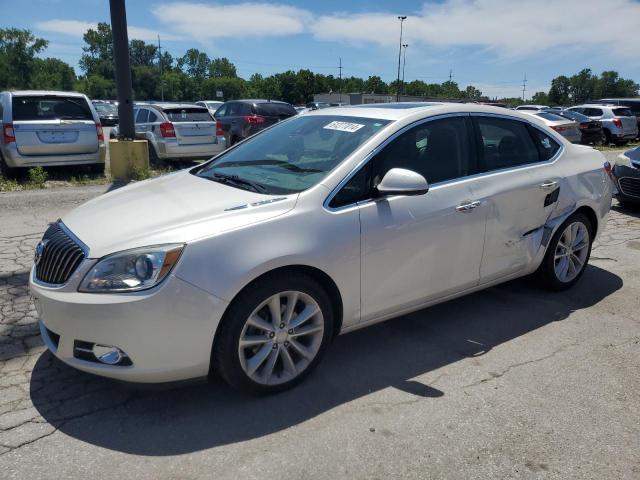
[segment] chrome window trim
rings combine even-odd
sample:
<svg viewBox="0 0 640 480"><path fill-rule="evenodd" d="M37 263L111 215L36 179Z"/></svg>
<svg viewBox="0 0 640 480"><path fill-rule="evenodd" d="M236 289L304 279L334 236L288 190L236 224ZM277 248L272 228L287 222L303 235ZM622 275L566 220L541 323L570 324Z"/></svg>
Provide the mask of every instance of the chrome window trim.
<svg viewBox="0 0 640 480"><path fill-rule="evenodd" d="M515 171L550 165L556 162L565 150L564 142L558 140L555 133L551 134L528 120L513 116L495 113L465 112L457 112L446 114L437 115L416 121L402 128L373 149L363 160L356 165L330 193L323 202L324 209L331 213L339 212L375 201L375 200L364 200L338 207L330 207L330 203L346 183L354 176L376 155L393 140L410 129L431 121L459 116L466 117L493 117L522 122L529 125L554 139L560 147L554 156L547 160L530 164L526 164L478 173L462 177L429 184L429 190L436 189L445 186L485 177L508 173Z"/></svg>

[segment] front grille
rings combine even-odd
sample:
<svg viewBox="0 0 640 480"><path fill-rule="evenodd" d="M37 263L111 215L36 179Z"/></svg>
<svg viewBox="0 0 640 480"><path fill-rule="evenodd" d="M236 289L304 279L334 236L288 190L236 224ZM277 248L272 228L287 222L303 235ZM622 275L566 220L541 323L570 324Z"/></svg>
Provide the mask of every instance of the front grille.
<svg viewBox="0 0 640 480"><path fill-rule="evenodd" d="M70 236L69 237L58 223L54 223L48 228L43 237L42 241L37 248L41 251L36 266L36 278L39 280L48 284L58 285L63 284L67 281L86 256L83 250Z"/></svg>
<svg viewBox="0 0 640 480"><path fill-rule="evenodd" d="M636 197L640 197L640 178L624 177L619 180L619 185L621 192L625 195Z"/></svg>

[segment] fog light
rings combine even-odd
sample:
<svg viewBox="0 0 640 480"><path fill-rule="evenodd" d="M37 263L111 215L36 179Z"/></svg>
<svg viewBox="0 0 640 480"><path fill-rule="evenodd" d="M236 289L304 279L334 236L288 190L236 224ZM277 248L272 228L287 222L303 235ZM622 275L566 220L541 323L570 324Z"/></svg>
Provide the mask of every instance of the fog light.
<svg viewBox="0 0 640 480"><path fill-rule="evenodd" d="M111 365L114 365L119 363L125 355L121 350L116 347L95 344L93 347L93 354L100 362Z"/></svg>

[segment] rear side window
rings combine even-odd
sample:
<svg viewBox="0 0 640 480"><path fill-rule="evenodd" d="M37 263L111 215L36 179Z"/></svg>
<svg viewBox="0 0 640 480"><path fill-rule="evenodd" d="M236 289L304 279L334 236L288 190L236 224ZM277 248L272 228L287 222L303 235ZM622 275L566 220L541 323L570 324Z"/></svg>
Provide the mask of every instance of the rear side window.
<svg viewBox="0 0 640 480"><path fill-rule="evenodd" d="M614 115L617 116L624 116L622 117L630 116L634 116L630 109L628 108L616 108L612 109Z"/></svg>
<svg viewBox="0 0 640 480"><path fill-rule="evenodd" d="M146 123L148 118L148 115L149 111L145 109L139 109L137 113L135 121L135 123L139 124Z"/></svg>
<svg viewBox="0 0 640 480"><path fill-rule="evenodd" d="M552 137L541 130L530 126L529 128L539 152L539 157L540 161L548 161L560 150L560 144L552 138Z"/></svg>
<svg viewBox="0 0 640 480"><path fill-rule="evenodd" d="M590 117L599 117L603 115L603 110L598 108L584 108L583 114Z"/></svg>
<svg viewBox="0 0 640 480"><path fill-rule="evenodd" d="M185 108L165 109L164 111L171 122L195 122L212 121L212 118L207 109L194 107L192 108Z"/></svg>
<svg viewBox="0 0 640 480"><path fill-rule="evenodd" d="M94 120L90 109L85 99L80 97L65 97L64 96L14 96L12 99L13 121L46 120L66 119L71 120Z"/></svg>
<svg viewBox="0 0 640 480"><path fill-rule="evenodd" d="M255 108L255 114L263 116L280 117L284 117L284 118L296 115L296 111L292 106L288 104L274 103L258 103Z"/></svg>
<svg viewBox="0 0 640 480"><path fill-rule="evenodd" d="M562 116L547 112L542 112L537 114L537 116L550 121L563 121L565 120Z"/></svg>
<svg viewBox="0 0 640 480"><path fill-rule="evenodd" d="M148 121L149 123L153 123L157 121L158 120L158 116L153 111L149 111L149 116Z"/></svg>
<svg viewBox="0 0 640 480"><path fill-rule="evenodd" d="M535 163L539 161L539 152L524 122L500 118L484 117L475 117L481 137L480 155L482 168L485 172Z"/></svg>

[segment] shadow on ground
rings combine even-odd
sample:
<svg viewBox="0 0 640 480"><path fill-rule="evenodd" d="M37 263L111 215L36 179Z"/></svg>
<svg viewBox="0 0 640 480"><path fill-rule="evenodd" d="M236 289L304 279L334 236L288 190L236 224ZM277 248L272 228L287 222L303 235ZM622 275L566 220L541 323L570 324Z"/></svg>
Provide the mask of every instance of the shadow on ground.
<svg viewBox="0 0 640 480"><path fill-rule="evenodd" d="M439 401L447 393L411 379L462 359L481 356L496 346L553 322L565 319L574 311L591 307L622 287L622 279L608 271L590 266L579 283L571 290L555 294L539 289L526 279L512 282L340 337L330 347L322 364L303 384L290 391L270 397L256 398L245 396L220 383L169 390L139 391L115 382L74 371L46 353L41 356L34 369L31 384L31 400L45 419L64 433L85 442L121 452L153 456L182 454L268 435L306 421L335 407L388 387L398 388L413 395Z"/></svg>

